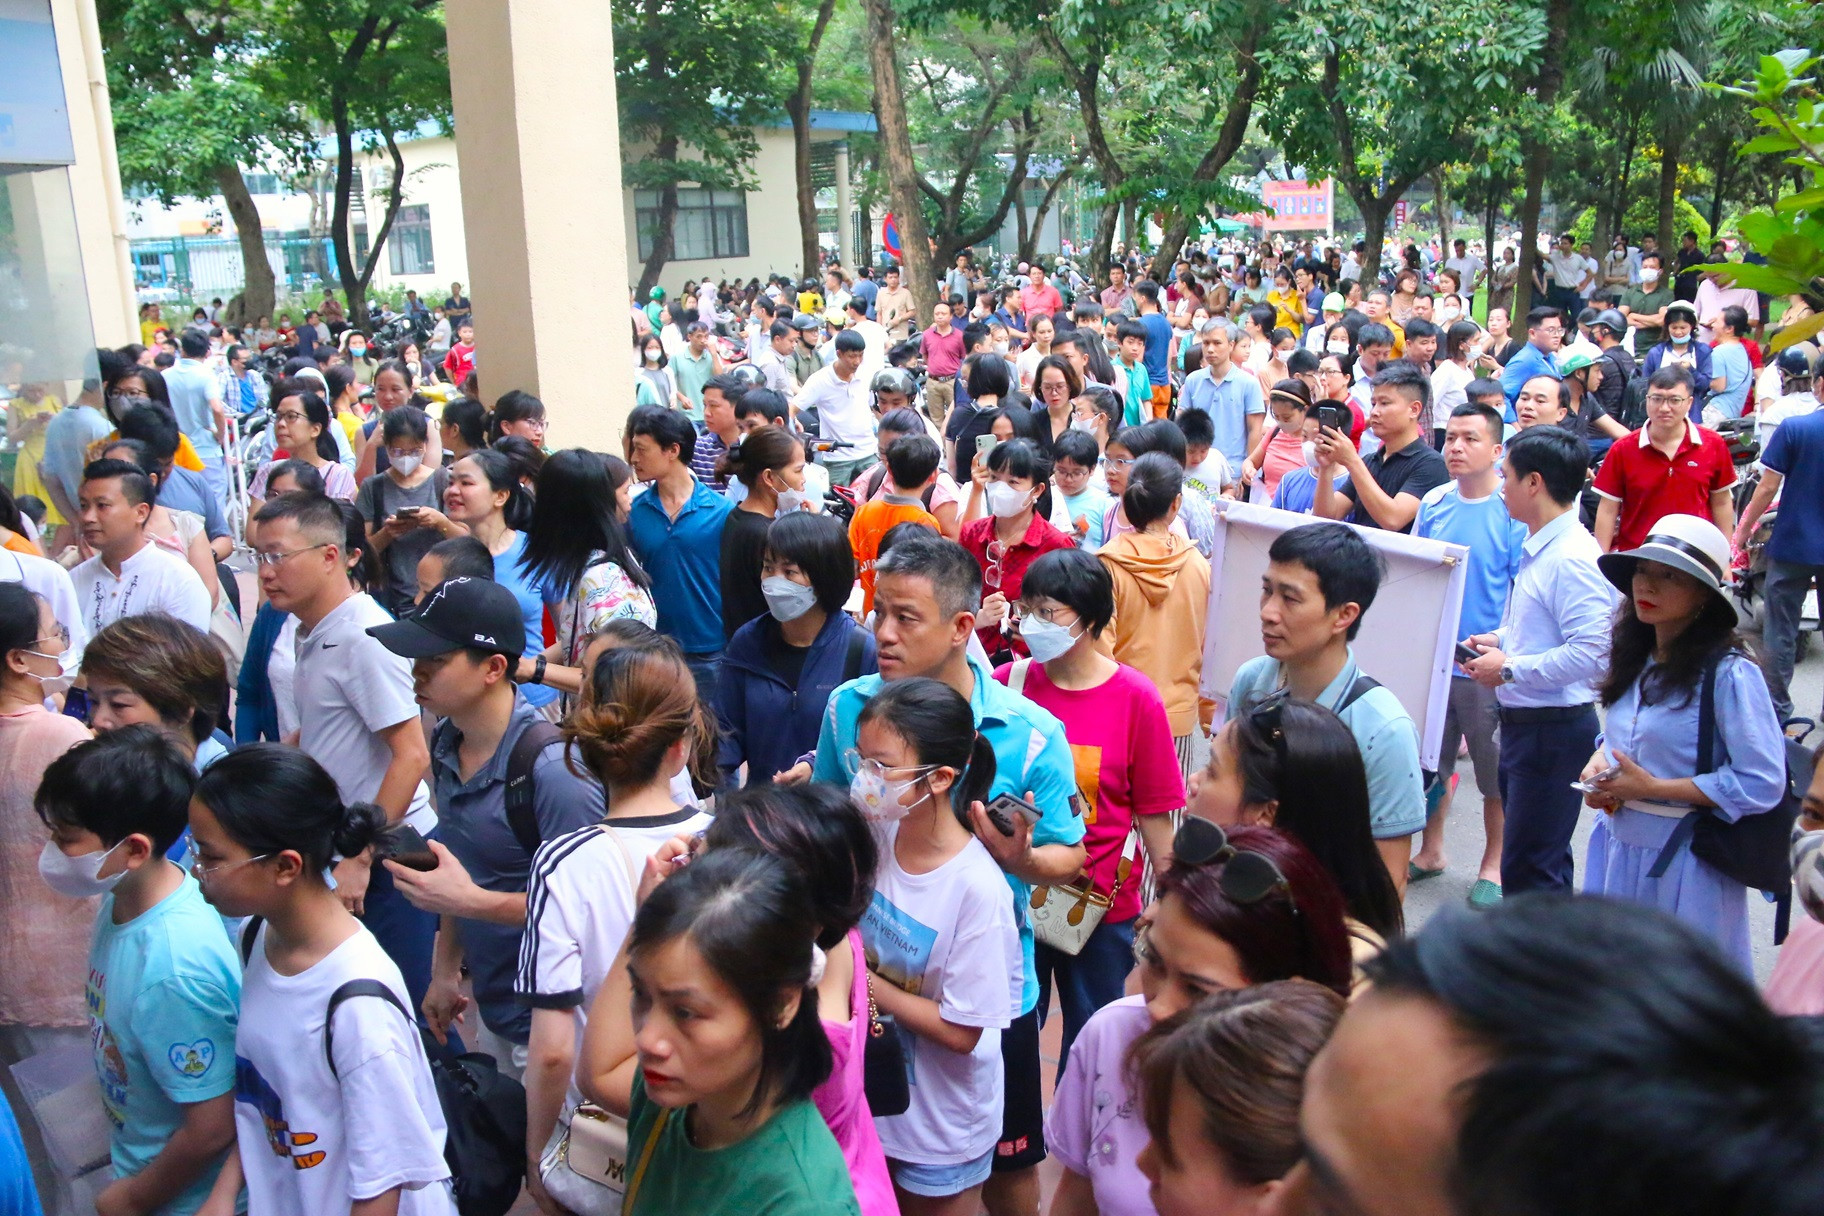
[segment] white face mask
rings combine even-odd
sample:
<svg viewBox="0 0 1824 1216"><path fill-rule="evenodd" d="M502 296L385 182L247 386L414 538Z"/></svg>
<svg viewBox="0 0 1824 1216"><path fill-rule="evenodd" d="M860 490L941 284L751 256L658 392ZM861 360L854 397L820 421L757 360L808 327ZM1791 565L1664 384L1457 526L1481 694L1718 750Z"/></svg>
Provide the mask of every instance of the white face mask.
<svg viewBox="0 0 1824 1216"><path fill-rule="evenodd" d="M1314 471L1317 467L1316 449L1315 442L1307 440L1302 442L1301 447L1306 467Z"/></svg>
<svg viewBox="0 0 1824 1216"><path fill-rule="evenodd" d="M41 878L55 892L70 898L86 898L110 892L128 873L124 868L118 873L103 879L98 875L108 856L122 841L108 849L72 857L65 854L51 841L47 841L40 856L38 865Z"/></svg>
<svg viewBox="0 0 1824 1216"><path fill-rule="evenodd" d="M1824 921L1824 831L1805 831L1795 826L1791 841L1789 854L1796 892L1800 903L1814 920Z"/></svg>
<svg viewBox="0 0 1824 1216"><path fill-rule="evenodd" d="M1004 340L994 341L993 346L996 352L1003 355L1008 352L1010 345L1009 341Z"/></svg>
<svg viewBox="0 0 1824 1216"><path fill-rule="evenodd" d="M409 477L419 469L423 462L423 457L422 453L405 454L396 456L389 453L389 465L403 477Z"/></svg>
<svg viewBox="0 0 1824 1216"><path fill-rule="evenodd" d="M816 605L817 595L814 588L797 583L783 577L773 576L762 580L761 589L771 615L778 621L783 623L795 620L803 616Z"/></svg>
<svg viewBox="0 0 1824 1216"><path fill-rule="evenodd" d="M1326 349L1327 353L1338 355L1346 355L1349 351L1349 344L1345 341L1330 341L1326 343Z"/></svg>
<svg viewBox="0 0 1824 1216"><path fill-rule="evenodd" d="M1019 625L1019 632L1034 660L1042 664L1050 662L1068 652L1075 644L1080 635L1072 634L1070 627L1049 622L1037 617L1023 617Z"/></svg>
<svg viewBox="0 0 1824 1216"><path fill-rule="evenodd" d="M1077 418L1073 418L1069 424L1068 429L1088 433L1093 433L1095 429L1094 423L1088 420Z"/></svg>
<svg viewBox="0 0 1824 1216"><path fill-rule="evenodd" d="M51 677L45 677L30 672L26 673L39 681L43 695L47 698L67 692L72 686L78 672L78 660L73 652L66 650L63 654L54 656L35 651L24 651L32 656L55 660L59 666L59 674Z"/></svg>
<svg viewBox="0 0 1824 1216"><path fill-rule="evenodd" d="M1004 482L990 482L986 488L985 493L988 507L991 513L998 518L1014 518L1028 508L1031 501L1028 494Z"/></svg>
<svg viewBox="0 0 1824 1216"><path fill-rule="evenodd" d="M1640 272L1640 277L1643 282L1648 283L1656 282L1660 275L1660 271L1655 268L1643 267Z"/></svg>
<svg viewBox="0 0 1824 1216"><path fill-rule="evenodd" d="M807 508L809 500L807 495L801 491L787 487L779 491L777 495L776 515L781 515Z"/></svg>
<svg viewBox="0 0 1824 1216"><path fill-rule="evenodd" d="M1668 340L1674 345L1682 346L1688 344L1691 340L1691 334L1687 333L1682 335L1668 334Z"/></svg>
<svg viewBox="0 0 1824 1216"><path fill-rule="evenodd" d="M879 823L891 823L903 819L912 808L901 803L905 793L918 782L919 777L897 782L889 782L871 766L863 765L851 780L850 795L866 819Z"/></svg>

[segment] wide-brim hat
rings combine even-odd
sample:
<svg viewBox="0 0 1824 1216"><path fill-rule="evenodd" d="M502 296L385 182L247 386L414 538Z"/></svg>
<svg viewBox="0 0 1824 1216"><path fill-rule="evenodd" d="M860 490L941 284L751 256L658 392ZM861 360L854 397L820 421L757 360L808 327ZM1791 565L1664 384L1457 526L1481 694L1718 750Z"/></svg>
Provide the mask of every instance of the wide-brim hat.
<svg viewBox="0 0 1824 1216"><path fill-rule="evenodd" d="M1603 554L1598 559L1599 567L1607 579L1625 595L1631 595L1633 574L1639 561L1650 560L1684 572L1697 580L1714 593L1721 597L1731 560L1731 542L1714 523L1701 517L1685 514L1671 514L1663 517L1654 523L1642 544L1630 550Z"/></svg>

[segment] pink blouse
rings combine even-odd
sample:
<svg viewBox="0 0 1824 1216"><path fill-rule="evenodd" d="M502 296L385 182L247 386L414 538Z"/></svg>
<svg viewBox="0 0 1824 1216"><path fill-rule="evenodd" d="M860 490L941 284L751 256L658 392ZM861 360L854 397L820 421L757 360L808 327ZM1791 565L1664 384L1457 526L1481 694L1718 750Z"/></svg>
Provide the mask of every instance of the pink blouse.
<svg viewBox="0 0 1824 1216"><path fill-rule="evenodd" d="M839 1145L848 1165L862 1216L898 1216L899 1211L881 1145L864 1092L864 1060L869 1022L867 977L864 948L859 930L851 930L847 942L855 961L850 1021L846 1024L822 1020L832 1048L833 1068L829 1078L812 1093L813 1100Z"/></svg>
<svg viewBox="0 0 1824 1216"><path fill-rule="evenodd" d="M7 928L0 936L0 1025L77 1027L89 1025L85 999L88 951L100 900L96 898L72 899L53 893L38 875L38 859L50 835L34 809L33 800L46 768L66 751L91 735L77 719L36 707L0 716L0 902Z"/></svg>

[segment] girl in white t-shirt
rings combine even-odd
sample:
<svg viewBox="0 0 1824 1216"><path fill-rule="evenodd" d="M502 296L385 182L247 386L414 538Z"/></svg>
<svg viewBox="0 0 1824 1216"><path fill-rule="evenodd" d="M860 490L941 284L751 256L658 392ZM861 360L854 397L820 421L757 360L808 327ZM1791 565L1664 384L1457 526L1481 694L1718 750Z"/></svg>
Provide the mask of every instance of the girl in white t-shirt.
<svg viewBox="0 0 1824 1216"><path fill-rule="evenodd" d="M307 753L277 744L256 744L229 753L204 772L189 808L197 876L208 901L226 917L255 917L241 939L245 969L235 1047L235 1143L199 1216L232 1216L244 1182L247 1211L267 1216L342 1216L395 1211L403 1216L456 1216L450 1170L444 1158L446 1127L400 970L324 881L334 858L358 855L376 841L387 819L373 804L343 805L333 778Z"/></svg>
<svg viewBox="0 0 1824 1216"><path fill-rule="evenodd" d="M701 834L710 818L696 805L678 806L671 793L672 780L688 767L705 779L715 780L717 727L700 699L694 678L673 644L656 638L654 645L608 647L591 663L568 729L576 756L600 781L607 793L608 816L603 823L545 842L534 855L515 991L533 1010L526 1077L529 1187L544 1211L557 1205L583 1216L618 1209L618 1195L569 1168L567 1141L571 1121L582 1099L572 1069L585 1032L590 1002L610 971L633 922L640 873L648 857L673 836Z"/></svg>
<svg viewBox="0 0 1824 1216"><path fill-rule="evenodd" d="M976 1212L1001 1127L1004 1092L999 1037L1018 1007L1022 982L1021 951L1007 879L968 826L964 815L986 795L996 770L992 748L976 730L970 703L947 684L916 677L885 685L861 712L851 795L874 824L882 849L873 900L860 925L878 1010L897 1019L910 1076L911 1107L902 1114L875 1119L901 1210L908 1216Z"/></svg>

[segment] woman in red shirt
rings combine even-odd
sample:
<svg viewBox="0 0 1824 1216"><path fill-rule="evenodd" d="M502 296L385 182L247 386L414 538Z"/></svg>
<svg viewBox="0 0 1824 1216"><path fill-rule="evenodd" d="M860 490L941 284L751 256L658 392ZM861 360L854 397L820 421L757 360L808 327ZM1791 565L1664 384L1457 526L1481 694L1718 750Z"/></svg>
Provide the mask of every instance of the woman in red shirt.
<svg viewBox="0 0 1824 1216"><path fill-rule="evenodd" d="M990 450L985 462L991 479L985 490L990 515L963 524L959 540L983 568L983 605L977 616L977 635L993 663L1028 654L1015 632L1002 633L1009 616L1009 605L1019 601L1025 570L1044 553L1076 547L1074 541L1036 512L1035 505L1048 486L1053 461L1041 446L1029 439L1012 439Z"/></svg>

